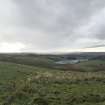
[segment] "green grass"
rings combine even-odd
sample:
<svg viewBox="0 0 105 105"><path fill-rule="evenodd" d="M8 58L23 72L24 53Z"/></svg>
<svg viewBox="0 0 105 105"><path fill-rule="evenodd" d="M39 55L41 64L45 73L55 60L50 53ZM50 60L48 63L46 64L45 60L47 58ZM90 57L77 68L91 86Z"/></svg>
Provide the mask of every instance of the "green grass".
<svg viewBox="0 0 105 105"><path fill-rule="evenodd" d="M79 68L81 69L79 70L86 71L105 71L105 61L103 60L89 60L89 61L77 63L79 64L75 65Z"/></svg>
<svg viewBox="0 0 105 105"><path fill-rule="evenodd" d="M105 105L105 71L90 72L70 71L65 71L52 69L39 67L30 66L12 63L0 62L0 105Z"/></svg>

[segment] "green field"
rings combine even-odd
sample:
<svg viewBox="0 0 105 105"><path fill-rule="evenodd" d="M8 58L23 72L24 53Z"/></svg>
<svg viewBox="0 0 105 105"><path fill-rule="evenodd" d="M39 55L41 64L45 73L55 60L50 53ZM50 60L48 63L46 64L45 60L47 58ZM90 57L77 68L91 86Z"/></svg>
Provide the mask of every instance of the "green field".
<svg viewBox="0 0 105 105"><path fill-rule="evenodd" d="M97 69L97 64L99 64L104 65L105 63L104 61L93 61L89 62L84 62L77 65L83 67L87 71L73 71L72 69L68 70L64 70L49 68L42 67L36 66L32 66L20 64L13 63L7 62L0 62L0 105L105 105L105 71L103 70L100 71L98 70L95 71L95 69L91 71L90 69L87 70L87 67L96 67Z"/></svg>
<svg viewBox="0 0 105 105"><path fill-rule="evenodd" d="M94 71L92 72L97 71L105 71L105 60L89 60L91 61L82 62L76 65L79 69L80 67L80 70L87 71Z"/></svg>

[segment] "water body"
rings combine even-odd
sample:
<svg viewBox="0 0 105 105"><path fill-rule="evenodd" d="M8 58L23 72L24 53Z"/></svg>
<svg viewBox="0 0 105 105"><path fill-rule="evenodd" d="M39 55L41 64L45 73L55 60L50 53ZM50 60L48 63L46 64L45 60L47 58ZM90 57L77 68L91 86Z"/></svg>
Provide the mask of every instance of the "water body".
<svg viewBox="0 0 105 105"><path fill-rule="evenodd" d="M76 64L84 61L88 61L88 59L78 59L74 60L65 60L57 61L56 64Z"/></svg>

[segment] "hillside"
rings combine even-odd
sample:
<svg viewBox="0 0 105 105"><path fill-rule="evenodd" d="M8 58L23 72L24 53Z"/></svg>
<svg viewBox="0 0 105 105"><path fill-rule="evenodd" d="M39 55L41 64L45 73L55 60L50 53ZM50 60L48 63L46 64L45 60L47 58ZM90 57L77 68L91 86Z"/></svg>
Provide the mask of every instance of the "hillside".
<svg viewBox="0 0 105 105"><path fill-rule="evenodd" d="M6 62L1 61L3 62L0 62L0 105L105 105L105 71L82 71L73 71L72 68L69 70L64 70L48 68L27 65L12 63L6 61ZM86 66L88 64L81 63L81 67L83 67L82 65Z"/></svg>

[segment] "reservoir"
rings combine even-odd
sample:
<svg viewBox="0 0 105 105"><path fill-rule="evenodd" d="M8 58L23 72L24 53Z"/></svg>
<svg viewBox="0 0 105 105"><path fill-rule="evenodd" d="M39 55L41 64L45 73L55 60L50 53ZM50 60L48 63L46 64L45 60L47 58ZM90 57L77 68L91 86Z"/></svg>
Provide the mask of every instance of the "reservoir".
<svg viewBox="0 0 105 105"><path fill-rule="evenodd" d="M88 61L88 59L78 59L74 60L65 60L57 61L56 64L76 64L84 61Z"/></svg>

